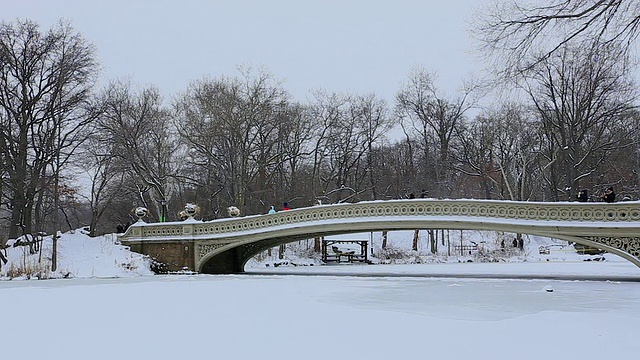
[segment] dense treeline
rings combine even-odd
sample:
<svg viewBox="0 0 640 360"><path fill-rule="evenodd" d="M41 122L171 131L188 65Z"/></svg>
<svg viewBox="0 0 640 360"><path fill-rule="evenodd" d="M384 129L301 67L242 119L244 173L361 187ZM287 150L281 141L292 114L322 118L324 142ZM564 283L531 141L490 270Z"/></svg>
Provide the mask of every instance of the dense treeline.
<svg viewBox="0 0 640 360"><path fill-rule="evenodd" d="M463 198L553 201L573 201L581 188L597 196L604 187L614 186L618 195L639 198L640 130L636 107L637 87L631 80L628 54L613 43L572 46L568 44L514 77L510 83L520 96L473 112L486 88L473 83L452 96L444 96L430 70L414 69L391 104L373 94L344 94L318 89L308 103L297 102L269 72L241 69L237 76L206 77L192 82L181 94L162 94L161 89L139 86L120 79L98 88L98 61L93 46L65 22L45 31L30 20L1 23L0 28L0 182L2 225L1 240L40 231L49 233L90 224L93 235L115 231L116 225L134 221L131 209L142 205L150 209L149 221L175 220L186 202L198 204L202 219L225 217L228 205L238 206L243 214L265 213L270 205L299 207L317 204L405 198L411 195L439 198Z"/></svg>

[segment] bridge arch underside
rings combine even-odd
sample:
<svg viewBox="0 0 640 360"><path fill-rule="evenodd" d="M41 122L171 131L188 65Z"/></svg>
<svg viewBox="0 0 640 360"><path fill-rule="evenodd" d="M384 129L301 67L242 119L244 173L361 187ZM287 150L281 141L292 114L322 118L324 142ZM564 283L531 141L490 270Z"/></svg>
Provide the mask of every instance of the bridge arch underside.
<svg viewBox="0 0 640 360"><path fill-rule="evenodd" d="M196 262L196 270L201 273L210 274L242 273L247 261L257 254L279 245L318 237L375 231L413 230L419 229L475 230L498 231L541 236L569 241L606 251L620 256L640 267L640 239L635 228L627 228L621 223L601 224L585 223L568 225L548 222L523 223L511 219L487 221L453 220L428 219L424 220L402 220L390 218L373 221L347 222L342 223L317 221L296 224L296 228L283 228L267 232L215 238L196 242L196 246L201 248L200 255Z"/></svg>

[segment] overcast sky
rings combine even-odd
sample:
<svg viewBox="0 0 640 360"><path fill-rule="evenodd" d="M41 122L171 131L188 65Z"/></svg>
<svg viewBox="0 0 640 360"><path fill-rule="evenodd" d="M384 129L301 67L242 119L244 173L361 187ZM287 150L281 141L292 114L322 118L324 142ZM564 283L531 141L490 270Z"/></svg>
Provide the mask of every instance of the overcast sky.
<svg viewBox="0 0 640 360"><path fill-rule="evenodd" d="M157 86L167 98L185 90L189 82L206 76L237 76L239 64L267 68L297 100L304 101L310 97L309 91L315 89L359 94L374 93L390 102L413 67L419 66L438 74L438 86L451 96L464 80L482 68L471 53L472 43L467 30L473 7L479 6L488 0L394 0L390 1L364 0L311 0L231 0L227 1L183 0L121 0L99 1L75 0L0 0L0 16L3 21L27 18L35 20L46 30L61 17L70 20L73 27L97 47L99 60L103 68L102 81L129 76L134 84Z"/></svg>

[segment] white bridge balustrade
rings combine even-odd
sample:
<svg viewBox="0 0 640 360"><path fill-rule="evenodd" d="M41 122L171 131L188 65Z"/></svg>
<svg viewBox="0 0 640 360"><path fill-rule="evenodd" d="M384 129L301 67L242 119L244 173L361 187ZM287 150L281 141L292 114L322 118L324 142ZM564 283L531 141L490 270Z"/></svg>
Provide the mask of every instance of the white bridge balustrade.
<svg viewBox="0 0 640 360"><path fill-rule="evenodd" d="M229 273L242 272L246 261L260 252L280 244L323 236L372 231L426 229L486 230L537 235L570 241L611 252L621 256L640 267L640 202L598 203L554 202L519 202L513 201L412 199L363 202L348 204L324 205L289 210L267 215L257 215L201 222L191 219L180 222L152 223L137 222L119 237L120 241L135 251L151 256L159 265L158 271L172 271L187 270L208 273Z"/></svg>

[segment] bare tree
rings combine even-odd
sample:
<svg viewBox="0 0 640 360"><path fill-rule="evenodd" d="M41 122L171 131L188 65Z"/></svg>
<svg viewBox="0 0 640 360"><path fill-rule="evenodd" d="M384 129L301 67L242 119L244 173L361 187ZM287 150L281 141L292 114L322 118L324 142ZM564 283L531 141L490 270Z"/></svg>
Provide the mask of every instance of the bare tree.
<svg viewBox="0 0 640 360"><path fill-rule="evenodd" d="M370 191L369 199L376 194L376 189L379 178L374 173L374 158L377 154L376 147L382 145L387 131L390 127L390 117L385 103L371 94L362 96L316 91L315 102L311 107L311 115L317 122L313 139L314 143L313 178L317 198L323 201L340 202L357 199Z"/></svg>
<svg viewBox="0 0 640 360"><path fill-rule="evenodd" d="M458 124L464 119L466 111L470 109L475 103L475 99L472 97L475 87L470 85L465 88L457 98L450 100L440 95L434 81L434 75L422 69L416 69L412 73L407 84L397 95L397 111L401 117L408 120L408 126L418 138L423 152L423 163L421 167L428 169L432 168L434 173L435 190L438 196L448 196L452 188L450 153L450 145ZM435 162L433 165L429 163L432 158ZM432 148L437 154L430 154Z"/></svg>
<svg viewBox="0 0 640 360"><path fill-rule="evenodd" d="M485 198L498 198L514 200L528 200L532 198L533 192L537 190L534 179L535 164L540 152L540 142L539 127L520 105L508 103L495 110L491 110L478 116L473 122L466 124L458 136L459 142L457 143L458 171L476 180L480 186ZM473 196L473 183L465 182L464 190L471 192L465 194Z"/></svg>
<svg viewBox="0 0 640 360"><path fill-rule="evenodd" d="M495 195L496 187L499 183L499 175L494 163L494 150L497 139L494 118L479 116L473 121L467 124L462 124L458 136L459 140L456 144L456 170L469 178L464 181L462 194L466 197L492 199Z"/></svg>
<svg viewBox="0 0 640 360"><path fill-rule="evenodd" d="M637 96L635 88L630 79L629 69L622 50L614 44L603 45L595 42L591 47L572 48L566 47L561 49L546 60L538 64L526 77L525 90L530 95L541 121L542 130L546 139L546 173L553 200L569 200L575 198L580 182L602 171L602 164L613 151L629 144L630 140L625 134L616 130L624 115L631 109Z"/></svg>
<svg viewBox="0 0 640 360"><path fill-rule="evenodd" d="M176 178L180 172L180 147L170 114L163 106L161 95L156 88L151 87L135 91L130 83L118 81L110 84L101 93L99 101L103 110L96 125L96 131L103 133L104 150L109 150L118 160L120 167L128 172L128 177L133 180L128 191L134 196L138 196L139 204L151 209L155 218L162 219L166 209L164 207L175 189Z"/></svg>
<svg viewBox="0 0 640 360"><path fill-rule="evenodd" d="M344 115L347 100L343 94L331 93L322 90L318 90L313 93L315 98L309 109L310 117L314 119L315 123L312 129L312 138L311 142L312 154L312 163L311 178L313 195L314 199L326 202L326 201L332 201L325 196L332 187L326 179L334 177L332 175L327 175L327 164L330 153L328 149L331 135L337 125L341 122Z"/></svg>
<svg viewBox="0 0 640 360"><path fill-rule="evenodd" d="M374 151L378 154L374 157L374 172L379 175L377 186L378 187L377 194L380 199L396 199L405 197L410 190L416 188L421 180L416 178L416 168L415 164L420 162L413 151L416 146L416 141L409 139L402 139L402 140L386 145L381 146ZM426 191L420 195L423 197L428 196Z"/></svg>
<svg viewBox="0 0 640 360"><path fill-rule="evenodd" d="M386 138L387 132L391 129L392 125L391 118L385 101L376 98L372 93L368 95L356 97L354 105L354 110L359 121L359 130L365 134L364 138L366 149L366 165L365 172L368 176L368 184L371 190L371 200L378 200L381 175L375 165L379 160L375 158L381 154L376 148L380 148Z"/></svg>
<svg viewBox="0 0 640 360"><path fill-rule="evenodd" d="M242 73L243 78L221 78L213 80L207 79L192 83L189 89L176 104L180 115L178 126L181 137L188 145L189 151L188 158L199 178L195 182L207 184L216 191L210 195L211 202L216 195L222 196L221 203L238 206L243 212L256 211L254 202L257 189L258 197L267 179L283 161L278 144L282 140L279 121L287 114L287 94L269 74L262 72L255 76L248 70Z"/></svg>
<svg viewBox="0 0 640 360"><path fill-rule="evenodd" d="M122 194L122 190L125 186L125 181L127 172L124 166L124 162L117 155L117 149L112 139L101 132L97 131L88 136L87 143L82 153L81 166L85 169L90 181L90 188L88 200L91 214L90 225L90 236L95 236L99 234L99 228L103 217L110 209L115 200ZM113 232L113 226L109 229Z"/></svg>
<svg viewBox="0 0 640 360"><path fill-rule="evenodd" d="M542 200L539 198L541 178L536 172L535 166L538 162L541 150L541 140L542 136L539 125L533 118L531 111L515 104L505 104L493 114L493 130L496 135L493 150L494 169L500 174L501 178L499 182L500 190L500 196L509 200L526 201L536 198Z"/></svg>
<svg viewBox="0 0 640 360"><path fill-rule="evenodd" d="M78 135L89 119L82 110L94 80L97 69L93 46L88 43L67 24L62 21L45 33L41 32L38 25L29 20L0 24L0 146L2 150L8 176L6 184L10 200L11 220L9 236L16 237L25 232L32 232L34 200L39 192L43 191L43 185L57 187L57 175L53 184L41 182L48 168L57 174L82 138Z"/></svg>
<svg viewBox="0 0 640 360"><path fill-rule="evenodd" d="M314 120L310 115L308 107L297 104L288 104L277 118L278 136L277 149L275 155L281 159L276 166L275 177L270 184L274 188L273 199L282 199L288 196L297 196L302 193L311 198L312 190L309 180L308 167L313 151L311 144L313 137ZM308 198L310 204L315 203L314 199Z"/></svg>
<svg viewBox="0 0 640 360"><path fill-rule="evenodd" d="M474 34L478 35L483 53L496 55L499 59L499 67L506 70L506 74L512 75L531 68L567 45L575 46L587 39L591 41L595 40L602 44L625 43L624 50L627 51L638 36L640 21L640 0L596 0L592 1L574 0L551 0L527 2L512 0L495 2L495 6L486 8L475 17L479 19L475 25Z"/></svg>

